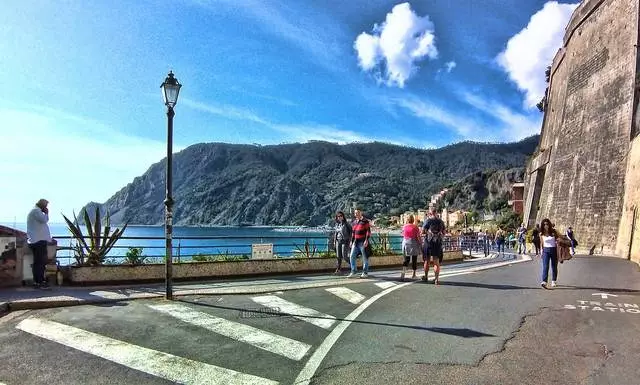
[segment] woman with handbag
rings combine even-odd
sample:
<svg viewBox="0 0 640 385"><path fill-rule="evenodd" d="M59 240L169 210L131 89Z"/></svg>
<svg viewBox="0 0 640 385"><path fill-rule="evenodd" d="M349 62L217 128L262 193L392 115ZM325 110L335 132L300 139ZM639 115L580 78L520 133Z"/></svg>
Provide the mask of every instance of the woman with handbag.
<svg viewBox="0 0 640 385"><path fill-rule="evenodd" d="M416 279L417 261L420 251L422 242L419 228L414 223L414 215L409 215L407 222L403 227L402 232L403 235L402 248L404 258L403 267L400 280L404 281L407 268L410 259L411 259L413 274L411 279Z"/></svg>
<svg viewBox="0 0 640 385"><path fill-rule="evenodd" d="M341 274L341 266L343 260L349 264L349 258L350 243L352 235L352 228L346 219L344 214L342 211L338 211L335 220L336 222L334 236L334 242L336 251L337 263L337 267L334 274Z"/></svg>
<svg viewBox="0 0 640 385"><path fill-rule="evenodd" d="M558 248L559 234L555 229L553 225L549 219L545 218L541 223L540 235L542 246L542 264L541 287L547 289L548 274L549 266L551 263L552 275L551 287L557 287L558 267Z"/></svg>

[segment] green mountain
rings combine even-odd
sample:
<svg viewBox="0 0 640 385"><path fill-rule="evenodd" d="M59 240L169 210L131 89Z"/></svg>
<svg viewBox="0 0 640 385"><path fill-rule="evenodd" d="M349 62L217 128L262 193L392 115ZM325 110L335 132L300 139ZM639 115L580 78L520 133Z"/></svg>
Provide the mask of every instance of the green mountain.
<svg viewBox="0 0 640 385"><path fill-rule="evenodd" d="M261 225L319 225L327 223L337 210L349 211L355 202L371 217L383 214L397 214L407 210L425 207L432 194L470 174L490 169L501 170L524 166L528 156L534 152L539 136L533 136L519 142L503 144L491 144L464 142L432 150L424 150L381 143L355 143L343 145L318 141L301 144L288 144L264 146L211 143L193 145L174 155L173 173L174 225L235 225L246 223ZM112 222L155 225L164 223L165 158L119 191L103 204L89 203L88 208L97 205L111 213Z"/></svg>
<svg viewBox="0 0 640 385"><path fill-rule="evenodd" d="M511 187L512 183L521 182L524 180L525 167L518 167L505 170L497 170L493 169L475 172L452 184L447 187L448 191L444 196L440 205L447 203L450 207L467 211L477 211L496 212L508 207L508 202L510 198Z"/></svg>

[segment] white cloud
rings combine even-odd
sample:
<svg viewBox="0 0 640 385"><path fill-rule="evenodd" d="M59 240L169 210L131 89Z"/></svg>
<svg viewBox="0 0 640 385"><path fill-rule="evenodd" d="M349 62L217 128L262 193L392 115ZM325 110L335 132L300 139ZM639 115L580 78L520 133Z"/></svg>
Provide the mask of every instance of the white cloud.
<svg viewBox="0 0 640 385"><path fill-rule="evenodd" d="M543 8L532 16L527 26L511 38L508 42L505 50L498 55L497 62L508 74L510 79L525 93L525 105L529 108L534 107L544 95L546 87L544 72L551 63L558 49L561 48L566 26L573 12L579 4L560 4L556 1L548 1Z"/></svg>
<svg viewBox="0 0 640 385"><path fill-rule="evenodd" d="M457 65L455 61L452 61L445 63L445 66L446 72L450 73L456 66Z"/></svg>
<svg viewBox="0 0 640 385"><path fill-rule="evenodd" d="M0 108L0 113L3 117L3 127L1 137L0 163L4 165L0 170L0 179L4 188L0 189L0 221L24 222L26 213L40 197L51 201L51 222L63 223L62 213L69 215L90 201L103 202L121 188L146 171L150 165L166 156L166 143L127 135L94 120L45 107L33 106L29 108ZM174 152L183 148L174 144Z"/></svg>
<svg viewBox="0 0 640 385"><path fill-rule="evenodd" d="M435 59L439 56L435 43L434 25L428 16L418 16L411 8L409 3L403 3L394 6L391 12L387 14L385 22L381 26L375 25L371 34L364 32L357 37L354 43L354 48L357 52L360 66L364 71L373 71L380 80L390 86L404 87L405 83L417 70L416 62L426 58Z"/></svg>
<svg viewBox="0 0 640 385"><path fill-rule="evenodd" d="M354 142L359 142L364 143L377 141L406 146L414 146L411 140L403 138L396 138L390 139L383 137L362 135L356 132L342 129L333 125L313 123L291 124L287 123L275 122L258 115L251 111L245 108L226 105L218 105L211 103L204 103L188 99L181 99L181 103L188 107L228 119L253 122L284 135L270 135L273 139L273 143L305 142L315 140L320 140L342 144ZM431 146L431 143L424 143L424 146Z"/></svg>
<svg viewBox="0 0 640 385"><path fill-rule="evenodd" d="M501 124L497 127L499 138L503 141L517 141L535 134L539 134L542 123L542 115L536 110L534 114L530 115L523 115L494 100L487 100L470 93L463 93L462 96L464 101L478 110L496 119Z"/></svg>
<svg viewBox="0 0 640 385"><path fill-rule="evenodd" d="M506 142L517 141L540 132L541 114L524 115L514 111L508 107L494 100L486 100L479 96L469 93L461 93L461 99L479 112L490 117L490 120L479 118L473 114L474 110L469 110L467 115L451 111L437 106L423 99L416 97L388 98L387 103L392 106L397 106L409 112L429 125L437 123L459 135L462 139L483 142ZM435 137L439 136L436 132Z"/></svg>
<svg viewBox="0 0 640 385"><path fill-rule="evenodd" d="M463 117L459 114L452 113L416 97L410 98L402 98L388 99L388 102L409 111L415 116L429 123L439 123L453 130L459 135L465 138L473 138L478 126L473 120ZM440 135L435 134L436 137Z"/></svg>

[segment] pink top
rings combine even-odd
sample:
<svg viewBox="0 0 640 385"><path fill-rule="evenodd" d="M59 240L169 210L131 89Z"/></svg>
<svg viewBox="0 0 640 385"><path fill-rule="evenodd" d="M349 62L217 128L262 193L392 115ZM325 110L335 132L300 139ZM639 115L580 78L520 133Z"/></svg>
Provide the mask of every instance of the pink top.
<svg viewBox="0 0 640 385"><path fill-rule="evenodd" d="M420 229L414 224L406 224L403 226L402 233L404 238L407 239L419 239L420 231Z"/></svg>

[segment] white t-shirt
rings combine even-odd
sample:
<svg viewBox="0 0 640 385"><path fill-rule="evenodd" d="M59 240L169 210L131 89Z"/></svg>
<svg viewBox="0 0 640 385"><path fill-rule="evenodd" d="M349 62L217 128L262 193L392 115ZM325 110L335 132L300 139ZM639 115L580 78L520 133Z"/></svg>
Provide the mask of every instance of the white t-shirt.
<svg viewBox="0 0 640 385"><path fill-rule="evenodd" d="M543 243L543 247L545 248L549 248L556 247L556 240L554 236L549 236L541 235L541 236Z"/></svg>

